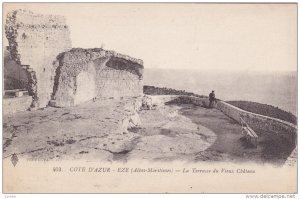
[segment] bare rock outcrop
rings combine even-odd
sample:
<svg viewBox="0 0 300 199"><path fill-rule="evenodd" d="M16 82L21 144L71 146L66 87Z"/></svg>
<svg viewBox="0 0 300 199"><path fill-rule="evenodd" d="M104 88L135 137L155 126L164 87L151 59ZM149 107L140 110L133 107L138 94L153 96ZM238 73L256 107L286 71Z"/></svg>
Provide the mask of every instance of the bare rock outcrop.
<svg viewBox="0 0 300 199"><path fill-rule="evenodd" d="M143 89L143 84L142 80L143 76L143 61L141 60L132 58L128 56L119 54L113 51L107 51L100 48L92 49L80 49L76 48L64 53L61 53L56 60L56 73L52 99L50 105L60 107L66 107L76 105L94 98L97 97L104 98L102 97L119 99L125 97L138 97L142 95Z"/></svg>
<svg viewBox="0 0 300 199"><path fill-rule="evenodd" d="M141 109L146 110L151 110L153 108L153 104L152 99L150 96L144 95L142 99L142 104Z"/></svg>
<svg viewBox="0 0 300 199"><path fill-rule="evenodd" d="M51 97L54 77L56 68L53 66L53 62L58 54L71 48L70 32L63 16L43 15L35 14L29 11L23 10L16 10L7 14L5 29L6 36L9 42L9 49L12 58L26 70L28 79L29 89L29 94L33 97L32 107L45 107L48 103Z"/></svg>

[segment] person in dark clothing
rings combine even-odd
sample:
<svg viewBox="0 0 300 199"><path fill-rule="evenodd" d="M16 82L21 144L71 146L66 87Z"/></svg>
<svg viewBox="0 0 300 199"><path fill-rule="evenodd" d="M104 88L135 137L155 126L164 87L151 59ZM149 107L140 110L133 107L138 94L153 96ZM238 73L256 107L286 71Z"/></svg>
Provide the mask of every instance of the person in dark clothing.
<svg viewBox="0 0 300 199"><path fill-rule="evenodd" d="M216 100L214 91L213 90L209 95L209 106L211 109L213 104Z"/></svg>

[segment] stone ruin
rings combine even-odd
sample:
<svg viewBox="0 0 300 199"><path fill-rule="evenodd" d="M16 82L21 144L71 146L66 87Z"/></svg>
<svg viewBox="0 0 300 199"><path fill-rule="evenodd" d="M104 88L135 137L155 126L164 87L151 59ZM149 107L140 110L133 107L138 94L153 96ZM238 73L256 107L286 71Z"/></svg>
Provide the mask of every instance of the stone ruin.
<svg viewBox="0 0 300 199"><path fill-rule="evenodd" d="M60 16L52 16L38 15L28 11L19 10L8 13L6 23L5 30L6 36L9 42L9 49L12 58L26 70L28 79L28 89L29 93L32 97L32 107L45 107L50 99L54 80L55 69L53 66L53 62L58 54L71 48L71 45L69 29L65 22L65 18Z"/></svg>
<svg viewBox="0 0 300 199"><path fill-rule="evenodd" d="M137 97L141 95L143 91L142 77L143 73L143 62L139 60L110 51L106 51L100 48L98 49L73 49L58 56L56 62L56 68L55 81L53 89L52 99L50 104L53 106L62 107L71 106L79 104L97 97L106 97L118 99L125 97Z"/></svg>
<svg viewBox="0 0 300 199"><path fill-rule="evenodd" d="M137 97L142 95L143 89L142 79L143 77L143 61L111 51L107 51L100 48L92 49L71 49L70 31L63 16L44 15L40 15L24 10L18 10L8 13L6 21L5 30L6 36L9 42L9 49L12 59L16 61L26 72L28 79L28 91L32 98L31 108L42 108L48 105L63 107L72 106L99 97L117 98L130 97Z"/></svg>

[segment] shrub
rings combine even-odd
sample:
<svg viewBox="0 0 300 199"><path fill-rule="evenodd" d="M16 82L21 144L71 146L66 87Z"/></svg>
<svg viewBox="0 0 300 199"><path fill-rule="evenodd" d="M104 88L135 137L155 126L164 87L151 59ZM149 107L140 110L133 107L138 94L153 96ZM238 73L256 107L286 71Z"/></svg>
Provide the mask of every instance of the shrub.
<svg viewBox="0 0 300 199"><path fill-rule="evenodd" d="M179 90L168 88L163 87L163 88L153 86L149 86L145 85L143 88L143 93L149 95L184 95L198 97L203 98L207 97L207 96L195 94L195 93L184 91L186 90Z"/></svg>

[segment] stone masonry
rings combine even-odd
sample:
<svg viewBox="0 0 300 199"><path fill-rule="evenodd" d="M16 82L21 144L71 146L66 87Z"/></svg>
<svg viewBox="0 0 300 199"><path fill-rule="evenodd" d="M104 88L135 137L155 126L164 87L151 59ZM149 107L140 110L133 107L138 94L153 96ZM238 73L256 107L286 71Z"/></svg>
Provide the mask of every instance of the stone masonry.
<svg viewBox="0 0 300 199"><path fill-rule="evenodd" d="M5 30L9 43L9 49L12 58L26 70L28 81L28 89L29 93L32 97L32 102L31 107L41 108L50 105L60 107L66 107L76 105L89 100L101 97L120 99L124 97L141 97L143 92L143 61L111 51L107 51L100 48L88 49L71 48L70 34L69 29L65 22L65 18L61 16L43 15L34 14L30 11L19 10L8 13Z"/></svg>
<svg viewBox="0 0 300 199"><path fill-rule="evenodd" d="M143 84L142 80L143 70L143 60L135 59L125 55L122 55L113 51L107 51L100 48L94 49L73 49L65 53L61 53L56 62L57 67L52 98L51 105L59 107L66 107L76 105L92 99L96 97L105 98L110 98L119 99L125 97L141 97L143 92Z"/></svg>
<svg viewBox="0 0 300 199"><path fill-rule="evenodd" d="M45 15L41 15L35 14L29 11L21 10L9 12L6 21L5 30L6 36L9 42L9 48L12 58L26 70L27 74L29 87L28 89L29 93L32 97L32 102L31 107L44 107L48 105L53 89L54 77L56 69L56 65L53 64L58 54L65 51L69 50L71 46L70 34L69 29L65 22L65 18L61 16Z"/></svg>

